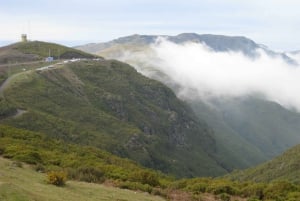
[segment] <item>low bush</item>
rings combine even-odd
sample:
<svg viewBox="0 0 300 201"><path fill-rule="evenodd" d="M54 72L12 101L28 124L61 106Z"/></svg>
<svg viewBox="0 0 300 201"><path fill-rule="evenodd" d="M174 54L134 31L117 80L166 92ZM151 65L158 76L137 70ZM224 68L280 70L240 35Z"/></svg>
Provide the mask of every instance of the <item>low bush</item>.
<svg viewBox="0 0 300 201"><path fill-rule="evenodd" d="M67 176L65 172L61 171L52 171L47 173L47 182L50 184L52 184L56 186L63 186L65 185Z"/></svg>
<svg viewBox="0 0 300 201"><path fill-rule="evenodd" d="M152 172L144 170L140 171L138 171L133 174L130 179L131 181L138 182L143 184L147 184L151 186L158 186L159 184L159 179L158 175Z"/></svg>
<svg viewBox="0 0 300 201"><path fill-rule="evenodd" d="M223 180L215 180L209 184L206 191L214 194L217 195L224 193L231 195L235 195L237 194L237 190L234 186L233 183L228 182L230 181Z"/></svg>
<svg viewBox="0 0 300 201"><path fill-rule="evenodd" d="M18 155L14 157L14 159L30 164L37 164L42 162L42 160L39 154L40 153L38 153L34 151L27 151L23 153L21 153Z"/></svg>
<svg viewBox="0 0 300 201"><path fill-rule="evenodd" d="M127 182L122 182L118 184L118 188L119 187L124 189L137 190L145 192L151 193L153 189L154 188L147 184L142 184L137 182L133 182L125 181Z"/></svg>
<svg viewBox="0 0 300 201"><path fill-rule="evenodd" d="M81 167L75 171L74 178L72 178L81 181L97 183L101 183L105 180L103 171L102 171L99 169L92 167Z"/></svg>
<svg viewBox="0 0 300 201"><path fill-rule="evenodd" d="M231 199L230 195L227 194L227 193L223 193L219 195L219 198L223 201L230 201L230 197Z"/></svg>
<svg viewBox="0 0 300 201"><path fill-rule="evenodd" d="M34 167L35 171L44 173L45 171L45 167L41 164L40 163L38 164Z"/></svg>

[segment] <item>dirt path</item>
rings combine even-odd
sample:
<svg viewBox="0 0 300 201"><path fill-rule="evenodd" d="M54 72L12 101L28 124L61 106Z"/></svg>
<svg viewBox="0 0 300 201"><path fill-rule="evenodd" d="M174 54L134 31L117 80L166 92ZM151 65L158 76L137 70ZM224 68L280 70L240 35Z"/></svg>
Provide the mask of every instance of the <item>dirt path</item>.
<svg viewBox="0 0 300 201"><path fill-rule="evenodd" d="M4 81L0 87L0 97L3 98L4 96L4 91L9 85L12 80L18 76L24 73L30 72L28 71L26 72L17 73L9 77Z"/></svg>
<svg viewBox="0 0 300 201"><path fill-rule="evenodd" d="M18 109L17 108L17 113L12 117L15 118L16 118L22 115L27 112L26 110Z"/></svg>

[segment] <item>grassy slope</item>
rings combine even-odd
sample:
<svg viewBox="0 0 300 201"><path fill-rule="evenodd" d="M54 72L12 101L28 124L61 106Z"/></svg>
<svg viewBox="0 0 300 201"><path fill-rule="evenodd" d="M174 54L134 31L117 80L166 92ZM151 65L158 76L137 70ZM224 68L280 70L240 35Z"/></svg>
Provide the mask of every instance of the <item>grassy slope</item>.
<svg viewBox="0 0 300 201"><path fill-rule="evenodd" d="M57 44L38 41L32 41L28 42L21 42L0 48L0 64L10 64L18 62L27 62L41 60L49 56L49 51L50 49L51 56L55 58L65 59L80 58L95 58L96 56L71 48Z"/></svg>
<svg viewBox="0 0 300 201"><path fill-rule="evenodd" d="M0 152L4 157L13 159L32 164L41 164L47 169L66 168L70 168L75 170L81 167L92 167L101 169L101 170L106 178L120 179L125 180L131 177L135 172L143 170L143 168L132 161L120 158L100 149L86 146L82 146L74 144L66 144L61 141L50 138L43 134L22 129L18 129L8 126L0 125Z"/></svg>
<svg viewBox="0 0 300 201"><path fill-rule="evenodd" d="M230 171L234 169L246 168L264 161L268 158L256 147L245 140L222 119L222 115L217 112L209 107L203 102L199 101L200 102L187 102L192 108L197 116L204 121L208 123L210 127L214 129L217 149L214 156L222 167ZM128 43L130 44L113 44L109 47L107 47L96 53L106 58L121 58L125 51L132 52L138 54L145 54L150 55L154 52L146 45L139 45ZM124 62L134 65L137 69L141 68L141 72L146 72L156 79L161 81L172 88L175 92L177 86L172 83L169 78L153 68L154 67L146 65L143 60L133 56L132 57L128 56Z"/></svg>
<svg viewBox="0 0 300 201"><path fill-rule="evenodd" d="M144 193L135 192L111 187L107 187L102 185L82 182L68 181L65 187L57 187L46 183L46 174L35 172L29 165L23 165L23 169L13 165L12 161L0 157L0 200L5 201L31 201L35 200L44 201L64 201L69 200L76 201L80 201L84 200L89 201L99 200L106 201L138 201L142 200L149 201L160 201L164 199Z"/></svg>
<svg viewBox="0 0 300 201"><path fill-rule="evenodd" d="M192 113L183 103L179 101L171 91L160 83L146 78L137 73L131 66L115 61L103 61L99 62L86 61L70 64L64 67L38 73L25 74L17 79L5 92L5 100L15 107L29 111L17 119L12 118L3 120L2 123L13 125L19 127L46 133L50 136L81 144L87 144L103 148L121 156L128 157L140 162L144 165L181 176L210 175L218 175L226 172L212 159L215 149L215 145L211 130L203 122L199 122Z"/></svg>
<svg viewBox="0 0 300 201"><path fill-rule="evenodd" d="M238 169L250 167L271 159L280 154L285 150L300 142L300 137L299 133L300 127L300 115L296 112L290 111L275 103L254 98L249 97L244 99L222 100L214 100L212 108L201 100L187 101L199 119L206 121L209 126L214 130L217 148L215 155L220 165L228 170ZM152 66L145 62L143 55L151 56L152 53L149 47L143 44L128 43L122 44L114 44L101 50L98 54L107 58L111 58L120 59L132 65L141 72L145 72L153 78L159 80L171 88L176 92L179 87L171 80L166 76L160 73ZM122 57L125 53L126 57Z"/></svg>
<svg viewBox="0 0 300 201"><path fill-rule="evenodd" d="M115 185L131 189L140 189L144 191L155 193L160 192L171 200L211 200L234 200L245 201L250 197L260 200L277 201L298 201L300 197L299 186L284 181L278 182L272 182L267 184L251 182L233 182L229 180L221 179L203 178L185 179L175 181L168 177L140 167L130 161L118 158L95 148L66 144L56 140L50 139L41 134L5 126L0 126L0 152L3 156L32 163L38 162L40 164L30 167L35 169L43 164L46 169L53 169L62 168L70 175L74 175L74 170L83 168L83 166L92 167L103 171L105 178L113 180ZM76 200L75 195L80 200L88 200L94 198L102 200L114 200L111 194L112 192L115 198L121 200L136 200L135 199L147 200L146 197L139 197L135 194L132 198L133 193L128 191L123 191L92 184L74 182L72 181L67 182L67 186L63 188L52 186L45 183L45 175L35 172L31 169L22 168L18 168L18 163L5 163L4 167L1 162L7 160L0 158L0 196L1 200ZM156 188L149 186L153 181L154 174L160 182L155 184ZM137 181L138 175L143 175L148 177L142 177ZM148 174L139 174L144 172ZM81 175L83 172L77 174Z"/></svg>
<svg viewBox="0 0 300 201"><path fill-rule="evenodd" d="M246 170L240 171L235 171L227 177L237 180L249 180L263 182L268 182L276 180L287 180L293 182L300 183L300 145L297 145L279 156L270 161L255 167Z"/></svg>

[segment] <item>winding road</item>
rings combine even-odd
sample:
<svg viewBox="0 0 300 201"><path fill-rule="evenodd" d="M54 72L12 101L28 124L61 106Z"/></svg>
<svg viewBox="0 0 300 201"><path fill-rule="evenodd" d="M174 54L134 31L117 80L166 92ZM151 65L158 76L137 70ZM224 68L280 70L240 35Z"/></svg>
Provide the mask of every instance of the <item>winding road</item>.
<svg viewBox="0 0 300 201"><path fill-rule="evenodd" d="M18 76L26 72L19 72L21 73L17 73L9 77L4 81L0 87L0 97L3 98L4 98L4 91L9 85L12 80Z"/></svg>

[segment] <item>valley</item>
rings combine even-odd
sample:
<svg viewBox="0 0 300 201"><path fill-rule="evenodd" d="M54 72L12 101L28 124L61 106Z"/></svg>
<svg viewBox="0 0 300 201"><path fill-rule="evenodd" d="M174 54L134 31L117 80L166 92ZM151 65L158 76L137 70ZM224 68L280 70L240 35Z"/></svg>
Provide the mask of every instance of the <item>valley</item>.
<svg viewBox="0 0 300 201"><path fill-rule="evenodd" d="M261 59L265 57L269 60L279 60L290 68L294 68L297 61L283 53L278 53L264 47L245 37L233 37L218 35L185 33L174 36L137 35L127 36L104 43L90 44L76 48L100 55L106 58L117 59L130 64L139 72L146 76L159 81L172 89L177 97L189 105L198 118L206 122L213 131L219 152L215 155L224 168L229 171L236 169L247 168L273 158L287 149L300 143L299 127L300 123L300 115L296 110L269 99L260 91L247 94L250 88L257 87L257 82L245 87L246 94L234 96L227 95L239 93L243 86L237 86L241 83L249 84L237 77L238 82L227 88L222 89L224 85L219 86L196 71L201 72L217 82L227 83L232 74L251 74L262 71L258 69L250 72L246 69L255 67L255 61L259 65ZM220 63L214 64L213 60L223 59L231 75L224 70L218 73L215 79L214 71L208 71L210 67L216 70L224 64ZM241 61L241 65L247 65L242 71L237 68L231 70L230 65L235 65L234 60ZM185 58L181 55L185 50L190 57ZM173 55L167 55L173 49L178 49ZM221 74L225 74L220 81L216 80ZM201 55L208 58L201 63ZM272 91L272 94L279 94L279 89ZM263 79L261 73L257 73L258 79ZM188 51L198 51L199 57L194 53ZM217 94L221 91L227 91L223 94ZM237 92L230 92L237 87ZM266 63L259 68L270 65ZM204 87L211 87L209 91ZM287 85L286 91L290 91ZM295 88L295 100L297 98ZM197 74L197 77L192 74Z"/></svg>
<svg viewBox="0 0 300 201"><path fill-rule="evenodd" d="M48 47L65 48L59 45L41 42L28 42L26 50L30 49L36 56L8 68L9 63L1 65L2 79L0 90L0 156L0 163L5 169L0 178L2 190L0 194L4 199L41 200L60 200L60 197L48 196L51 186L42 179L46 175L32 171L41 168L43 172L62 170L68 174L67 186L53 190L66 195L69 200L76 196L81 201L86 195L91 200L101 199L106 200L235 200L243 201L254 200L285 200L296 201L299 197L297 158L299 151L297 146L269 162L265 162L289 148L299 143L300 115L294 110L289 110L280 104L254 96L239 98L211 99L208 103L205 99L180 96L182 86L174 81L166 74L153 66L145 65L137 53L151 51L142 37L142 45L126 46L126 52L135 49L136 60L124 60L134 66L113 59L120 59L118 52L110 59L84 53L80 59L68 58L51 63L35 61L36 57L42 58ZM8 174L15 170L24 175L20 180L33 183L23 189L24 184L15 179L9 180ZM10 47L24 51L24 43L19 47L15 44ZM27 163L19 167L8 168L20 162ZM41 193L34 193L32 189L38 185ZM108 182L113 188L98 184ZM111 53L120 48L119 44L115 48L110 49ZM124 191L120 188L135 190L140 192ZM112 194L117 197L105 197L104 194ZM245 170L235 170L249 167L253 167ZM69 49L72 53L77 51ZM147 74L151 71L156 73Z"/></svg>

